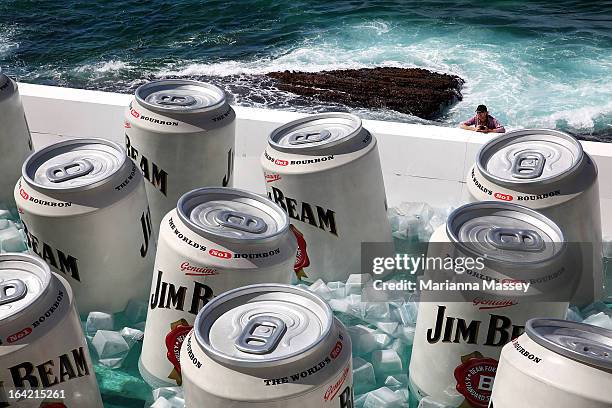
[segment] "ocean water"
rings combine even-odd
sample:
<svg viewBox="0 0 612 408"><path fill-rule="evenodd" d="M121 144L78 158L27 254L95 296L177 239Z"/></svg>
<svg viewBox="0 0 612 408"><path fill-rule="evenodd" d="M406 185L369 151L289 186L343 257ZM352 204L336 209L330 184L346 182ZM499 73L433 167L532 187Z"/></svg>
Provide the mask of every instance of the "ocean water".
<svg viewBox="0 0 612 408"><path fill-rule="evenodd" d="M239 105L304 111L349 110L366 118L455 126L472 115L476 106L482 103L509 128L544 127L563 129L588 139L612 141L612 1L469 1L465 0L425 1L359 1L271 0L207 1L185 0L66 0L62 1L0 0L0 68L25 82L132 93L139 84L156 78L179 77L207 80L222 86ZM314 71L375 66L419 67L457 75L464 79L463 99L434 123L388 110L351 109L342 106L314 101L276 90L273 83L260 74L282 70Z"/></svg>

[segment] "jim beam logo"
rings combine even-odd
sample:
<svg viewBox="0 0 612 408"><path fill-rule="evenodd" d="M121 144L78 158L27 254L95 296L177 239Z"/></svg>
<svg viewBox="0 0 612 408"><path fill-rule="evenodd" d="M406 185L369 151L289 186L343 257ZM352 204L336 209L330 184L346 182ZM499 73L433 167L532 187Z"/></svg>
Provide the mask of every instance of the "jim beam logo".
<svg viewBox="0 0 612 408"><path fill-rule="evenodd" d="M181 319L172 323L171 322L170 330L165 339L165 343L167 351L166 357L174 367L172 371L168 376L168 378L176 382L178 386L182 386L182 380L180 364L180 353L181 347L184 341L193 327L185 319Z"/></svg>
<svg viewBox="0 0 612 408"><path fill-rule="evenodd" d="M159 269L156 282L155 291L151 296L150 303L150 309L153 310L157 308L164 309L172 309L180 311L185 311L185 306L189 307L187 311L191 314L196 315L202 307L208 303L213 297L213 290L208 286L194 280L191 288L184 286L178 286L162 280L163 276L163 272ZM191 300L187 301L189 292Z"/></svg>
<svg viewBox="0 0 612 408"><path fill-rule="evenodd" d="M277 187L272 186L268 193L268 197L277 204L287 213L289 217L296 220L310 225L332 234L338 236L336 220L336 212L330 209L298 200L287 196Z"/></svg>
<svg viewBox="0 0 612 408"><path fill-rule="evenodd" d="M140 154L138 150L133 146L129 136L125 133L125 143L128 156L138 164L145 179L150 183L165 196L167 195L168 181L168 173L164 170L161 167L145 156Z"/></svg>
<svg viewBox="0 0 612 408"><path fill-rule="evenodd" d="M150 210L148 206L145 212L143 212L140 218L140 222L143 235L143 243L140 249L140 256L145 259L149 248L149 242L152 235L152 224Z"/></svg>
<svg viewBox="0 0 612 408"><path fill-rule="evenodd" d="M465 399L459 408L488 408L498 363L497 359L487 358L477 351L461 357L461 364L454 369L454 376L457 382L456 389Z"/></svg>
<svg viewBox="0 0 612 408"><path fill-rule="evenodd" d="M298 279L303 279L308 278L307 274L305 273L304 268L308 267L310 263L307 251L307 244L303 234L292 224L290 224L290 228L292 232L295 236L298 244L295 263L294 264L294 271Z"/></svg>
<svg viewBox="0 0 612 408"><path fill-rule="evenodd" d="M468 323L464 318L446 316L446 306L438 305L435 327L427 330L427 340L431 345L439 342L446 343L451 343L482 344L486 346L500 347L522 334L524 330L524 326L514 325L509 317L501 315L489 314L489 321L486 329L481 331L482 321L474 320ZM486 334L483 339L481 335L485 330Z"/></svg>
<svg viewBox="0 0 612 408"><path fill-rule="evenodd" d="M86 376L90 376L91 370L90 364L86 357L86 351L82 346L71 350L52 359L42 362L31 362L27 361L8 368L12 384L12 388L17 389L44 389L56 386L63 383ZM3 382L0 382L0 408L11 406L8 402L7 395ZM40 407L56 407L65 406L61 403L55 402L43 402Z"/></svg>
<svg viewBox="0 0 612 408"><path fill-rule="evenodd" d="M54 248L48 243L41 240L30 231L25 223L23 224L28 246L32 252L40 257L50 266L56 271L60 271L65 275L70 277L80 282L80 278L78 264L78 259L64 251Z"/></svg>

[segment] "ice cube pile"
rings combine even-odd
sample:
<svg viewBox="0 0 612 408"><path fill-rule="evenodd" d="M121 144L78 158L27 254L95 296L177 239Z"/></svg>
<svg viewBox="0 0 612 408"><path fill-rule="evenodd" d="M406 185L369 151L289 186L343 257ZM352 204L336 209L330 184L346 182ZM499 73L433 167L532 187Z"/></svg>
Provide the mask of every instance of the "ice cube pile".
<svg viewBox="0 0 612 408"><path fill-rule="evenodd" d="M26 235L22 224L19 218L16 208L0 202L0 253L13 252L23 252L27 250Z"/></svg>
<svg viewBox="0 0 612 408"><path fill-rule="evenodd" d="M374 278L367 274L352 274L345 282L326 282L319 280L310 285L299 285L318 294L328 302L334 313L346 326L353 344L354 408L449 408L428 397L417 403L408 388L408 370L418 310L418 298L397 299L387 302L370 302L366 287ZM169 387L152 390L140 376L138 366L148 304L141 301L130 301L123 312L112 315L101 312L92 312L87 316L82 316L82 323L106 408L133 407L184 408L184 399L181 387ZM424 203L404 203L397 207L388 209L396 251L400 253L424 253L430 236L436 228L444 223L452 209L436 209ZM15 210L0 205L0 252L21 252L26 250L26 236ZM598 302L582 309L572 306L567 311L566 319L612 329L612 311L606 303ZM608 279L612 279L612 236L604 240L604 253ZM445 392L451 396L461 396L451 387Z"/></svg>

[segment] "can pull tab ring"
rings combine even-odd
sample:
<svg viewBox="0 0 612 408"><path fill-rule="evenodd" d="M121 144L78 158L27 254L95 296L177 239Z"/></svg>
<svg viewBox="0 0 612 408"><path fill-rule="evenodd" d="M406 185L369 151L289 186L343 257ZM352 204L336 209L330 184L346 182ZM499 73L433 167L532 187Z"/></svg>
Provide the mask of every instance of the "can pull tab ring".
<svg viewBox="0 0 612 408"><path fill-rule="evenodd" d="M512 167L512 177L520 179L534 179L539 177L542 175L546 159L543 154L535 151L531 152L522 152L516 155Z"/></svg>
<svg viewBox="0 0 612 408"><path fill-rule="evenodd" d="M288 144L295 145L313 143L320 142L330 138L332 133L327 129L323 129L319 131L307 132L302 132L291 134L288 139Z"/></svg>
<svg viewBox="0 0 612 408"><path fill-rule="evenodd" d="M50 167L46 172L46 176L50 182L57 183L63 182L89 174L93 171L94 167L89 161L83 159L79 159L66 164Z"/></svg>
<svg viewBox="0 0 612 408"><path fill-rule="evenodd" d="M197 101L193 96L187 95L181 95L159 92L161 93L154 94L147 98L147 102L154 104L165 106L178 106L183 107L195 105Z"/></svg>
<svg viewBox="0 0 612 408"><path fill-rule="evenodd" d="M27 291L27 287L25 283L21 280L17 279L13 279L0 283L0 305L11 303L21 299L26 295Z"/></svg>
<svg viewBox="0 0 612 408"><path fill-rule="evenodd" d="M221 225L230 228L246 232L257 234L261 234L267 230L267 224L262 218L244 213L227 210L222 210L217 213L215 217L216 221Z"/></svg>
<svg viewBox="0 0 612 408"><path fill-rule="evenodd" d="M250 320L237 340L235 346L239 350L251 354L256 354L261 355L270 353L276 348L287 329L286 324L279 318L272 316L256 316Z"/></svg>
<svg viewBox="0 0 612 408"><path fill-rule="evenodd" d="M541 237L536 231L530 230L525 230L509 228L493 228L488 231L487 236L488 241L496 248L504 250L514 250L534 252L541 251L544 247L544 242Z"/></svg>

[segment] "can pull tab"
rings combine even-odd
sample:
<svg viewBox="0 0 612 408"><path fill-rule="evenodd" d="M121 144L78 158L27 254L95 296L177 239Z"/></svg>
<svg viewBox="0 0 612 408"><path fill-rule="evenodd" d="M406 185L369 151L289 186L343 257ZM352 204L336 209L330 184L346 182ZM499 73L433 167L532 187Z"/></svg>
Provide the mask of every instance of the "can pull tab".
<svg viewBox="0 0 612 408"><path fill-rule="evenodd" d="M148 97L147 102L159 105L168 106L178 106L182 107L189 106L196 104L196 100L193 96L187 95L179 95L167 93L161 93L153 94L149 99Z"/></svg>
<svg viewBox="0 0 612 408"><path fill-rule="evenodd" d="M251 354L256 354L260 355L270 353L276 348L287 329L286 324L279 318L271 316L256 316L250 320L237 340L235 345L238 350Z"/></svg>
<svg viewBox="0 0 612 408"><path fill-rule="evenodd" d="M26 295L27 291L27 287L25 283L21 280L17 279L13 279L0 283L0 305L11 303L21 299Z"/></svg>
<svg viewBox="0 0 612 408"><path fill-rule="evenodd" d="M323 129L319 131L295 133L289 136L288 140L289 144L294 145L313 143L320 142L330 138L332 133L327 129Z"/></svg>
<svg viewBox="0 0 612 408"><path fill-rule="evenodd" d="M546 160L543 154L536 152L521 152L515 156L511 171L514 178L525 179L534 179L539 177L543 174L544 165Z"/></svg>
<svg viewBox="0 0 612 408"><path fill-rule="evenodd" d="M509 228L493 228L487 232L487 240L496 248L504 250L514 250L534 252L541 251L544 247L544 242L541 237L536 231L530 230L525 230Z"/></svg>
<svg viewBox="0 0 612 408"><path fill-rule="evenodd" d="M66 181L86 175L93 171L94 167L89 161L81 159L69 163L52 167L46 170L46 175L49 181L54 183L58 183Z"/></svg>
<svg viewBox="0 0 612 408"><path fill-rule="evenodd" d="M244 213L228 210L218 211L215 217L216 221L223 226L242 231L257 234L264 233L267 229L267 224L262 218Z"/></svg>

